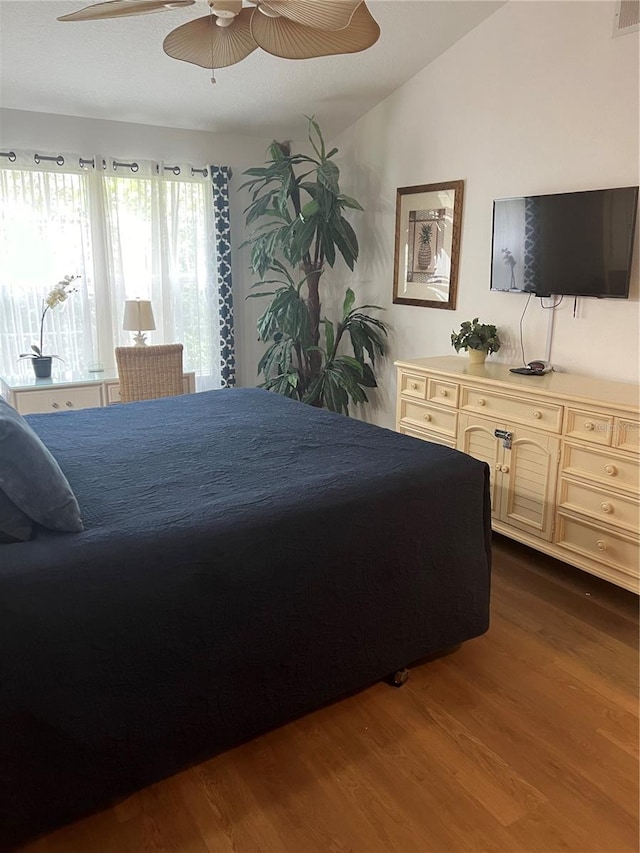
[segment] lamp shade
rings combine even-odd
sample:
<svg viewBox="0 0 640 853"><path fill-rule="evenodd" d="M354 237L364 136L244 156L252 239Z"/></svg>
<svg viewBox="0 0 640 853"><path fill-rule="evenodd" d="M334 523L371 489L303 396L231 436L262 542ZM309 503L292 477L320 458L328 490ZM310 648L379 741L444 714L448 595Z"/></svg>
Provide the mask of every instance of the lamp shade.
<svg viewBox="0 0 640 853"><path fill-rule="evenodd" d="M135 299L137 300L126 300L124 312L123 329L127 331L150 331L156 329L151 302L148 300Z"/></svg>

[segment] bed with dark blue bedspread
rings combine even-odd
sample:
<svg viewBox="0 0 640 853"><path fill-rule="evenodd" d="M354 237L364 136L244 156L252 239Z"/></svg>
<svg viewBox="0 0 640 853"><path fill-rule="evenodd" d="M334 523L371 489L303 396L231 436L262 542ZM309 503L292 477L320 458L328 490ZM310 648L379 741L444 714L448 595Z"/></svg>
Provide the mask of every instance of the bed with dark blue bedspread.
<svg viewBox="0 0 640 853"><path fill-rule="evenodd" d="M371 683L416 660L479 635L488 628L490 577L490 518L487 467L465 455L257 390L227 390L93 410L32 416L28 420L57 459L79 498L86 529L78 535L39 531L31 542L0 546L0 837L5 845L106 805L117 798Z"/></svg>

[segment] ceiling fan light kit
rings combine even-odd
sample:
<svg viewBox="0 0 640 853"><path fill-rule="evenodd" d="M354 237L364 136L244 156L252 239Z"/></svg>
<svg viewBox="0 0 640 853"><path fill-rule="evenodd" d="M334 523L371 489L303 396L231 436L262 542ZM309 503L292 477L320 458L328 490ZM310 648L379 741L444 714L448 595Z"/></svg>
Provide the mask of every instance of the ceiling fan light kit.
<svg viewBox="0 0 640 853"><path fill-rule="evenodd" d="M220 20L231 21L242 11L242 0L218 0L215 5L216 5L215 13L219 22Z"/></svg>
<svg viewBox="0 0 640 853"><path fill-rule="evenodd" d="M380 34L379 26L362 0L268 0L248 0L250 5L245 6L242 0L208 0L210 15L195 19L174 29L163 41L163 49L168 56L212 70L227 67L243 60L259 47L275 57L290 59L305 59L363 51L375 44ZM194 5L197 0L108 0L58 18L59 21L91 21L146 14Z"/></svg>

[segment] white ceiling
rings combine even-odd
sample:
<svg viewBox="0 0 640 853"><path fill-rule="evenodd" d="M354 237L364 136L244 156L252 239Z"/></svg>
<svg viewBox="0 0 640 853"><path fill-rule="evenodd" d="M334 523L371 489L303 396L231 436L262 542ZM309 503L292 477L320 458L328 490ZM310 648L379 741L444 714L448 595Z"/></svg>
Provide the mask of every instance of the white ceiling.
<svg viewBox="0 0 640 853"><path fill-rule="evenodd" d="M381 40L372 48L360 54L294 62L275 58L259 50L237 65L215 72L218 82L212 86L207 70L166 57L161 41L172 28L207 13L206 0L188 8L141 16L92 22L59 23L56 17L90 4L91 0L0 0L0 106L7 108L219 132L269 136L296 136L301 127L301 115L314 113L320 116L325 133L339 133L471 30L503 4L504 0L372 0L367 4L381 27Z"/></svg>

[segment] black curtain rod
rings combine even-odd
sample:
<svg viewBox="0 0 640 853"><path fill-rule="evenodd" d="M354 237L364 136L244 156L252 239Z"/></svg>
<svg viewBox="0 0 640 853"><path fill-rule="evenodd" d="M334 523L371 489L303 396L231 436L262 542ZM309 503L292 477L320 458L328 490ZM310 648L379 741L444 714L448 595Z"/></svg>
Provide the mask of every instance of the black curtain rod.
<svg viewBox="0 0 640 853"><path fill-rule="evenodd" d="M52 155L52 156L35 153L33 157L34 162L38 165L43 162L51 162L56 163L59 167L65 165L65 159L63 155ZM128 168L134 173L139 171L139 165L135 160L129 163L117 161L116 159L111 159L112 167L114 171L120 168ZM85 168L89 166L94 169L96 165L95 158L87 158L79 157L78 160L80 168ZM16 162L18 156L14 150L8 151L0 151L0 158L6 158L12 163ZM209 174L209 169L206 167L200 169L191 166L190 171L192 177L199 174L206 178ZM163 166L164 171L168 171L177 176L181 174L181 167L177 165L173 166ZM102 159L102 168L106 170L107 166L107 160ZM156 164L156 171L159 175L160 170L160 166ZM229 169L229 174L231 178L231 172Z"/></svg>

